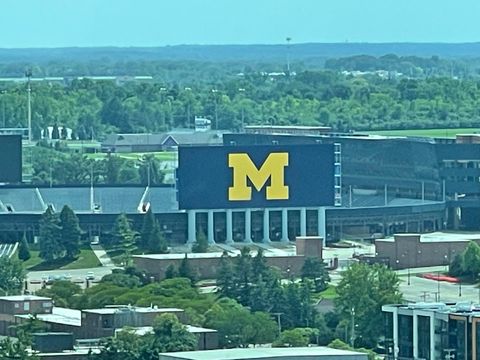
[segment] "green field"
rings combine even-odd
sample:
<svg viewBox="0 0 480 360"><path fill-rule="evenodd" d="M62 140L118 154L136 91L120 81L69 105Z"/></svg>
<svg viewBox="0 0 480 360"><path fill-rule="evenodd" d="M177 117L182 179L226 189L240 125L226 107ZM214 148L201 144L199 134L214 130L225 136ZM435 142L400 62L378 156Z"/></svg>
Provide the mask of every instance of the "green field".
<svg viewBox="0 0 480 360"><path fill-rule="evenodd" d="M30 250L31 258L23 263L25 269L32 271L50 270L63 269L67 270L76 269L91 268L101 266L101 264L96 256L92 250L88 248L89 249L82 249L77 259L73 261L67 261L63 259L52 263L47 263L43 262L39 255L39 250Z"/></svg>
<svg viewBox="0 0 480 360"><path fill-rule="evenodd" d="M416 136L425 137L454 138L458 134L480 134L480 128L452 128L450 129L417 129L395 130L368 131L363 132L357 132L360 134L383 135L388 136Z"/></svg>

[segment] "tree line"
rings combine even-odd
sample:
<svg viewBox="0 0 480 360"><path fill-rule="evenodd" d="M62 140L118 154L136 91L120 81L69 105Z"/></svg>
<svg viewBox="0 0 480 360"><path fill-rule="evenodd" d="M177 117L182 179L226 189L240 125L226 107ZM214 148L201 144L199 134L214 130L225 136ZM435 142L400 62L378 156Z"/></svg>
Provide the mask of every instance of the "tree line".
<svg viewBox="0 0 480 360"><path fill-rule="evenodd" d="M480 118L477 103L480 97L479 79L434 76L426 78L399 77L386 79L373 75L368 75L357 77L333 71L306 70L293 74L273 75L266 73L248 73L237 76L226 76L212 82L194 82L183 85L166 81L148 83L134 82L118 85L112 81L75 80L65 85L38 83L32 84L32 118L34 139L40 139L42 130L49 126L67 127L72 129L74 137L80 139L101 139L105 134L118 132L125 133L159 132L177 128L193 128L194 116L204 116L210 118L215 129L236 131L249 124L300 125L324 125L340 131L405 128L455 127L477 126ZM25 84L6 84L0 94L0 123L6 127L26 127L27 114Z"/></svg>

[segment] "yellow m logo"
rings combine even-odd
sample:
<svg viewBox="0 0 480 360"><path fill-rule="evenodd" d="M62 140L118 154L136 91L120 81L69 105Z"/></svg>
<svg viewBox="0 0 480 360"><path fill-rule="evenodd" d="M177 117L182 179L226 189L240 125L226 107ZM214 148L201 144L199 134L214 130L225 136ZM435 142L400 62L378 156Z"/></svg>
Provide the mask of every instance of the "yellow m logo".
<svg viewBox="0 0 480 360"><path fill-rule="evenodd" d="M252 194L252 188L247 185L247 177L259 192L270 177L270 184L266 189L266 200L285 200L289 198L289 187L284 184L284 168L289 165L289 160L288 153L284 152L280 153L271 153L258 170L247 153L236 153L228 155L228 166L233 168L233 186L229 187L228 197L230 201L246 201L251 200Z"/></svg>

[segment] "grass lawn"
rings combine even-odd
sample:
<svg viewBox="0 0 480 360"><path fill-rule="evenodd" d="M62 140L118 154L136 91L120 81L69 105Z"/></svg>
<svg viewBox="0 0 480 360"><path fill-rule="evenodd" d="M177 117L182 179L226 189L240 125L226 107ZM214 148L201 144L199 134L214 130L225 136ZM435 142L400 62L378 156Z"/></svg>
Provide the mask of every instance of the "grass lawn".
<svg viewBox="0 0 480 360"><path fill-rule="evenodd" d="M312 297L316 300L323 299L329 299L329 300L337 298L336 287L332 285L328 285L327 289L323 291L318 293L314 293Z"/></svg>
<svg viewBox="0 0 480 360"><path fill-rule="evenodd" d="M370 131L358 132L361 133L376 135L399 136L411 136L434 137L443 137L454 138L458 134L469 134L480 133L480 128L453 128L449 129L416 129L394 130Z"/></svg>
<svg viewBox="0 0 480 360"><path fill-rule="evenodd" d="M58 269L62 269L69 270L74 269L91 268L101 266L101 264L91 249L82 249L77 259L73 261L63 259L50 263L43 262L39 255L39 251L33 250L30 251L31 257L29 260L23 263L25 269L32 271L53 270Z"/></svg>

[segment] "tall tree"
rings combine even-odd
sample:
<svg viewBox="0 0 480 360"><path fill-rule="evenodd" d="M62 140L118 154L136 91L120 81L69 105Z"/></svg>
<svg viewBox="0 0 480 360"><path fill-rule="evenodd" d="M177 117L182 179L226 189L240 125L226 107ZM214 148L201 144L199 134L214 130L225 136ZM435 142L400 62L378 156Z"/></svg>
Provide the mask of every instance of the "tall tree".
<svg viewBox="0 0 480 360"><path fill-rule="evenodd" d="M174 314L163 314L154 319L153 326L153 336L151 339L155 348L160 352L165 352L188 351L195 350L197 346L197 339L194 334L190 333L187 329L185 325L184 326Z"/></svg>
<svg viewBox="0 0 480 360"><path fill-rule="evenodd" d="M40 251L39 256L45 261L50 262L63 256L64 252L64 248L61 242L61 230L60 222L57 215L51 206L48 207L40 219L40 227L39 231L40 237Z"/></svg>
<svg viewBox="0 0 480 360"><path fill-rule="evenodd" d="M192 252L197 253L204 253L208 251L208 240L203 229L200 229L199 233L197 235L197 241L193 244L192 248Z"/></svg>
<svg viewBox="0 0 480 360"><path fill-rule="evenodd" d="M302 280L309 279L313 281L315 286L315 291L319 292L325 290L330 279L325 263L321 260L317 258L306 258L301 270L301 276Z"/></svg>
<svg viewBox="0 0 480 360"><path fill-rule="evenodd" d="M148 239L148 245L147 247L150 253L158 253L163 254L168 253L168 246L165 238L162 231L161 231L159 223L155 220L154 226L152 231Z"/></svg>
<svg viewBox="0 0 480 360"><path fill-rule="evenodd" d="M402 302L402 295L399 290L399 279L396 273L392 270L382 265L371 265L360 263L355 263L342 273L342 278L336 290L338 295L335 301L335 308L341 315L343 319L349 323L353 320L358 329L355 344L372 348L376 346L378 338L382 333L383 319L381 311L382 305Z"/></svg>
<svg viewBox="0 0 480 360"><path fill-rule="evenodd" d="M12 259L8 257L4 256L0 258L0 291L4 293L10 295L15 295L20 294L23 288L25 277L25 273L22 266L21 262L16 259Z"/></svg>
<svg viewBox="0 0 480 360"><path fill-rule="evenodd" d="M69 206L65 205L62 209L60 216L61 236L61 240L66 252L65 256L69 259L75 258L80 252L80 239L82 231L81 231L78 218L71 208Z"/></svg>
<svg viewBox="0 0 480 360"><path fill-rule="evenodd" d="M151 235L154 231L155 226L156 222L156 219L151 206L150 206L146 213L145 213L143 221L143 224L139 240L139 247L143 249L147 249Z"/></svg>
<svg viewBox="0 0 480 360"><path fill-rule="evenodd" d="M470 241L467 247L464 252L463 257L463 268L465 273L469 273L472 277L472 280L476 278L480 272L480 246L474 241Z"/></svg>
<svg viewBox="0 0 480 360"><path fill-rule="evenodd" d="M25 232L24 233L20 242L19 247L18 254L18 258L23 261L30 259L31 255L29 249Z"/></svg>
<svg viewBox="0 0 480 360"><path fill-rule="evenodd" d="M233 265L231 257L230 258L225 250L221 257L219 267L217 271L216 283L219 289L219 292L221 296L234 299L236 294L235 287L235 277Z"/></svg>
<svg viewBox="0 0 480 360"><path fill-rule="evenodd" d="M191 280L192 284L196 281L196 277L193 270L190 265L189 259L188 258L186 253L182 261L179 266L178 272L178 276L181 277L186 278Z"/></svg>
<svg viewBox="0 0 480 360"><path fill-rule="evenodd" d="M138 233L132 229L131 225L131 221L124 212L117 217L112 231L113 241L115 245L120 245L127 249L128 249L135 243Z"/></svg>

